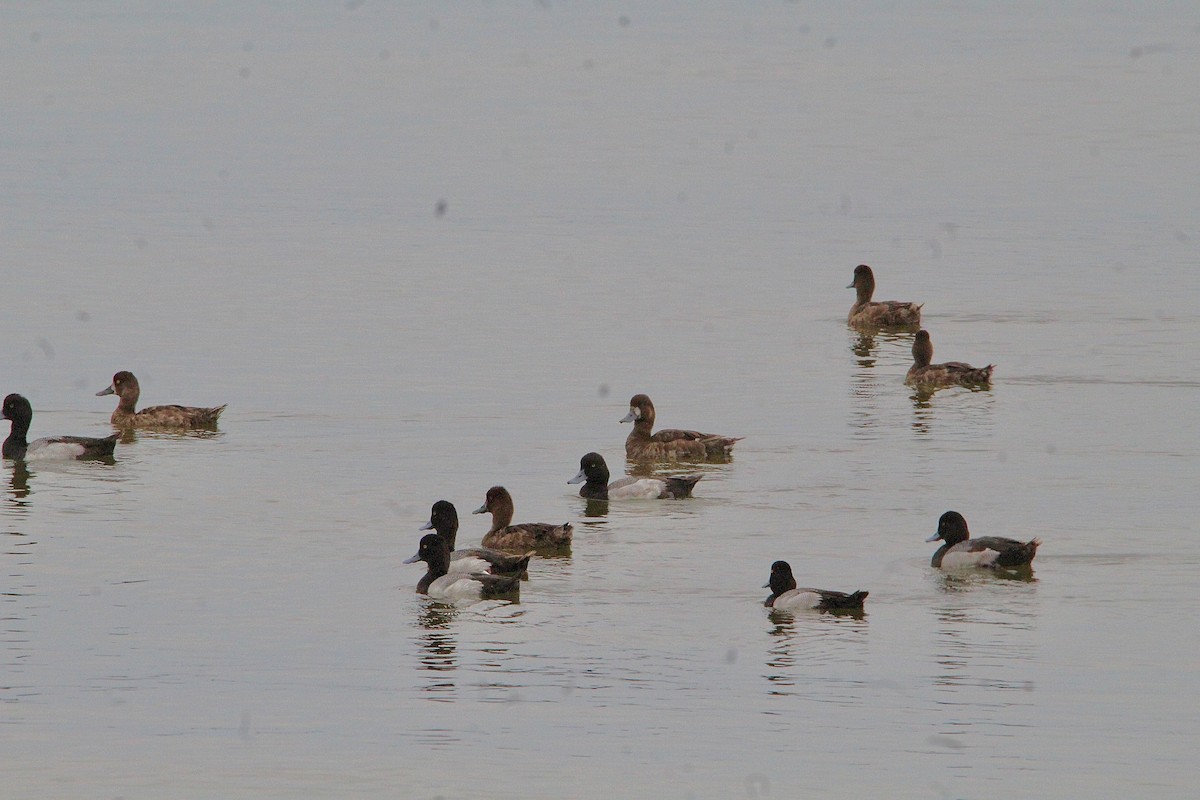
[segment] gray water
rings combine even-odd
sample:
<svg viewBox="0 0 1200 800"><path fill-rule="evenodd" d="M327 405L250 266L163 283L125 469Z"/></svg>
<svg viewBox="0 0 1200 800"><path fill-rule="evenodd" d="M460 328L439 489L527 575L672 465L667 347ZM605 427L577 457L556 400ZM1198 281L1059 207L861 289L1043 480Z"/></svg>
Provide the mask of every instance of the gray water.
<svg viewBox="0 0 1200 800"><path fill-rule="evenodd" d="M473 4L281 3L43 3L0 6L1 392L23 392L35 406L32 435L108 433L112 399L93 397L122 368L139 375L144 403L230 404L216 434L140 434L119 444L114 464L4 465L0 675L0 797L782 798L787 797L1192 797L1198 780L1200 636L1195 622L1200 296L1196 257L1200 130L1200 13L1186 4ZM460 542L478 542L488 520L469 514L493 483L514 493L518 521L575 522L573 556L535 561L519 602L446 609L412 593L422 568L406 565L434 500L451 499L464 519ZM655 398L661 425L743 436L731 464L706 466L694 500L616 504L594 517L566 482L590 449L622 473L627 399L638 391ZM997 364L994 389L915 396L903 384L909 336L860 337L844 325L855 264L875 266L880 298L922 301L938 359ZM925 539L946 509L963 511L975 533L1043 539L1031 580L936 574ZM761 606L771 561L791 561L802 584L871 591L864 617L771 614Z"/></svg>

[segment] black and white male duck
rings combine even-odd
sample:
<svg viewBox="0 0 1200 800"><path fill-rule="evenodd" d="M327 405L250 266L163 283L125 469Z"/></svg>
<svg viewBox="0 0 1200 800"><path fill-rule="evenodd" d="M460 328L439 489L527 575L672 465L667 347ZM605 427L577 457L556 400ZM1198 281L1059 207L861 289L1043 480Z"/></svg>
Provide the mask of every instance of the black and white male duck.
<svg viewBox="0 0 1200 800"><path fill-rule="evenodd" d="M161 428L200 428L215 426L226 405L215 407L193 407L178 405L159 405L136 411L136 405L140 395L140 386L135 376L129 370L115 373L110 386L96 393L96 397L117 394L119 402L111 417L111 424L122 427Z"/></svg>
<svg viewBox="0 0 1200 800"><path fill-rule="evenodd" d="M652 434L655 417L655 408L650 398L645 394L636 394L631 398L629 412L620 422L632 422L634 426L626 441L626 453L628 458L636 460L699 460L727 458L736 442L742 438L702 433L694 430L664 429Z"/></svg>
<svg viewBox="0 0 1200 800"><path fill-rule="evenodd" d="M846 288L856 288L856 301L849 311L848 324L858 327L916 327L920 324L921 304L897 301L871 301L875 286L875 280L871 267L864 264L855 267L852 283Z"/></svg>
<svg viewBox="0 0 1200 800"><path fill-rule="evenodd" d="M510 551L525 551L531 548L544 554L550 551L569 550L573 536L573 527L569 522L561 525L542 523L531 523L511 524L514 513L514 506L511 494L502 486L493 486L487 491L484 504L471 513L477 514L490 513L494 516L491 528L481 541L484 547Z"/></svg>
<svg viewBox="0 0 1200 800"><path fill-rule="evenodd" d="M112 457L119 434L98 438L74 436L47 437L28 442L26 437L32 420L32 409L28 400L21 395L13 393L4 398L0 417L12 421L10 433L3 443L2 452L4 458L20 461L59 459L86 459Z"/></svg>
<svg viewBox="0 0 1200 800"><path fill-rule="evenodd" d="M962 362L948 362L932 365L933 349L929 332L923 329L917 332L912 347L914 362L906 374L905 384L920 389L933 389L952 386L983 387L990 383L994 366L990 364L981 368L976 368Z"/></svg>
<svg viewBox="0 0 1200 800"><path fill-rule="evenodd" d="M527 568L534 552L528 552L522 555L513 554L490 548L475 548L455 549L459 520L455 506L448 501L440 500L432 504L430 521L421 526L420 530L434 530L446 543L451 552L449 573L485 573L501 575L517 575L527 579Z"/></svg>
<svg viewBox="0 0 1200 800"><path fill-rule="evenodd" d="M958 511L947 511L940 517L937 532L925 541L930 542L940 540L945 542L933 555L930 565L935 568L954 569L981 567L986 568L1018 568L1030 565L1041 543L1037 538L1025 542L1003 537L987 537L971 538L965 518Z"/></svg>
<svg viewBox="0 0 1200 800"><path fill-rule="evenodd" d="M417 594L425 594L435 599L451 603L465 603L476 602L482 599L503 598L515 599L519 593L520 579L515 575L503 576L484 573L467 573L449 572L450 551L444 539L435 532L422 537L417 554L402 562L407 564L423 561L427 564L427 571L416 587Z"/></svg>
<svg viewBox="0 0 1200 800"><path fill-rule="evenodd" d="M806 610L832 611L837 610L861 610L869 591L859 590L852 593L811 588L798 588L791 568L788 562L780 560L772 563L770 578L763 588L770 588L772 593L764 602L764 606L783 611Z"/></svg>
<svg viewBox="0 0 1200 800"><path fill-rule="evenodd" d="M590 452L581 458L579 472L566 483L573 484L583 483L578 495L593 500L648 499L678 499L690 497L694 486L701 479L701 475L670 476L662 478L627 476L609 483L610 474L604 458L596 452Z"/></svg>

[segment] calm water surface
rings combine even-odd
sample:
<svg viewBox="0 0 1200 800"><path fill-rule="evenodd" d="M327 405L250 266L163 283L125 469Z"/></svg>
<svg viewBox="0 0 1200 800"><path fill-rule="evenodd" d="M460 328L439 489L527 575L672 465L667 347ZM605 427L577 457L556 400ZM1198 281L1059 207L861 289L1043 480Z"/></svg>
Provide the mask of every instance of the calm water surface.
<svg viewBox="0 0 1200 800"><path fill-rule="evenodd" d="M832 5L691 3L466 5L302 2L253 4L11 3L0 9L2 389L30 397L34 435L107 432L113 399L92 397L121 368L138 373L145 403L231 404L216 434L139 434L119 446L115 464L3 465L0 728L5 797L1058 797L1192 797L1198 779L1200 634L1195 624L1200 304L1198 197L1200 14L1181 4ZM404 566L435 499L457 503L465 544L479 541L488 520L467 514L497 482L513 491L519 521L576 522L573 557L537 561L519 602L445 609L413 594L421 568ZM588 507L566 484L589 449L622 471L627 398L638 391L655 398L661 423L744 436L731 463L706 466L694 500ZM918 397L902 385L911 339L847 330L851 270L875 265L880 297L922 301L938 359L998 364L994 390ZM963 511L975 532L1044 539L1031 579L935 574L925 539L948 507ZM863 617L773 615L761 606L771 560L789 559L803 583L872 592Z"/></svg>

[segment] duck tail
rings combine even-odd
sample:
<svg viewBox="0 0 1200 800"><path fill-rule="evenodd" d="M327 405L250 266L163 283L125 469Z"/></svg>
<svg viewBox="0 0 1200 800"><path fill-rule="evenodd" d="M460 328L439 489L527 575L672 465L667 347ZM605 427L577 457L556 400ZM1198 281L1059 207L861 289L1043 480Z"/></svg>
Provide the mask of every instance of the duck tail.
<svg viewBox="0 0 1200 800"><path fill-rule="evenodd" d="M529 580L528 570L528 566L532 558L536 553L536 551L532 550L526 553L517 560L517 577L521 580Z"/></svg>
<svg viewBox="0 0 1200 800"><path fill-rule="evenodd" d="M691 497L693 488L703 476L701 475L686 475L682 476L675 476L664 478L668 486L672 496L676 499Z"/></svg>

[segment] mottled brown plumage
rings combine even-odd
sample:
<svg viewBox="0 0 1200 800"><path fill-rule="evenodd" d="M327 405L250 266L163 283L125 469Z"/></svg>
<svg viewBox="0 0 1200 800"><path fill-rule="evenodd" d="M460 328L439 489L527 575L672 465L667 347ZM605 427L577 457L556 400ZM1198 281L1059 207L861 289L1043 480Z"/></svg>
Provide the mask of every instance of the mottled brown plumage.
<svg viewBox="0 0 1200 800"><path fill-rule="evenodd" d="M897 301L871 301L875 286L875 281L871 268L865 264L855 267L853 282L846 288L856 288L857 298L848 315L848 323L857 327L891 327L910 328L919 326L922 304Z"/></svg>
<svg viewBox="0 0 1200 800"><path fill-rule="evenodd" d="M912 348L914 363L907 372L905 380L906 385L928 389L952 386L981 387L989 385L994 366L990 364L981 368L976 368L962 362L947 362L939 364L932 364L933 348L928 332L922 329L916 334Z"/></svg>
<svg viewBox="0 0 1200 800"><path fill-rule="evenodd" d="M114 375L110 386L96 393L97 397L116 393L120 402L110 418L113 425L121 427L156 428L197 428L214 427L226 406L212 407L190 407L179 405L159 405L136 411L136 404L140 396L140 387L136 378L130 371L120 371Z"/></svg>
<svg viewBox="0 0 1200 800"><path fill-rule="evenodd" d="M514 513L514 506L511 494L502 486L493 486L487 492L484 504L472 513L479 514L490 512L494 517L490 531L482 538L482 545L487 548L523 552L531 548L541 555L553 554L569 551L573 535L573 527L569 522L561 525L542 523L531 523L511 524Z"/></svg>
<svg viewBox="0 0 1200 800"><path fill-rule="evenodd" d="M633 422L633 430L626 439L626 453L628 458L638 460L717 460L728 458L735 443L743 438L702 433L694 430L666 429L652 433L655 417L654 405L646 394L638 394L631 397L629 413L620 422Z"/></svg>

